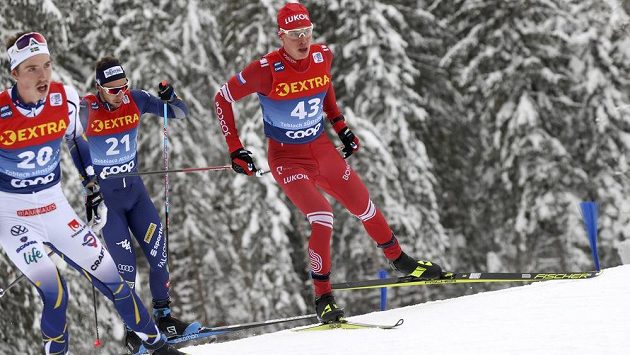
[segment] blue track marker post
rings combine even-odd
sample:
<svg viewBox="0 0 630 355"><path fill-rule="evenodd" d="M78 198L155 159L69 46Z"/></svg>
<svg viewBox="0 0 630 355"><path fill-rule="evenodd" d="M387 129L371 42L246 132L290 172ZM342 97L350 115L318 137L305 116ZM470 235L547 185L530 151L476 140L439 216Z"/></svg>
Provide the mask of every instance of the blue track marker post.
<svg viewBox="0 0 630 355"><path fill-rule="evenodd" d="M380 310L382 311L386 310L387 306L387 287L386 289L385 287L380 289ZM382 269L380 269L378 274L380 279L384 279L388 277L388 274L386 270Z"/></svg>
<svg viewBox="0 0 630 355"><path fill-rule="evenodd" d="M595 268L596 271L600 272L600 265L598 252L597 247L597 238L598 228L597 224L598 212L598 208L596 203L592 201L585 201L580 203L580 207L582 216L589 241L590 245Z"/></svg>

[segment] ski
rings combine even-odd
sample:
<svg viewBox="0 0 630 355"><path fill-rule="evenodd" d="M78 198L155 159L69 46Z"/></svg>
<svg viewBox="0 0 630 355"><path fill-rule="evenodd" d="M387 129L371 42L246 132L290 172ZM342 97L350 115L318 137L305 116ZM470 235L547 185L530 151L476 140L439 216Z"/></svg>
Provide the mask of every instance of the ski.
<svg viewBox="0 0 630 355"><path fill-rule="evenodd" d="M396 328L404 323L404 319L399 319L395 324L391 325L378 324L366 323L355 322L349 321L345 319L337 322L326 323L322 323L301 328L296 329L292 330L297 332L306 331L318 331L340 329L392 329Z"/></svg>
<svg viewBox="0 0 630 355"><path fill-rule="evenodd" d="M576 280L593 278L600 275L601 272L579 272L557 273L487 273L483 272L471 273L443 273L443 278L430 280L409 276L380 279L361 280L338 283L332 285L332 290L352 290L376 288L410 286L452 284L477 283L498 283L521 282L535 282L557 280Z"/></svg>
<svg viewBox="0 0 630 355"><path fill-rule="evenodd" d="M200 328L199 332L183 336L177 336L168 338L168 343L173 344L180 344L199 339L210 338L209 343L216 341L216 336L233 332L277 324L286 323L302 320L316 320L317 316L314 314L310 314L306 315L297 316L260 321L223 326L209 327L204 327ZM132 355L142 355L149 354L147 350L142 346L134 352L131 352Z"/></svg>

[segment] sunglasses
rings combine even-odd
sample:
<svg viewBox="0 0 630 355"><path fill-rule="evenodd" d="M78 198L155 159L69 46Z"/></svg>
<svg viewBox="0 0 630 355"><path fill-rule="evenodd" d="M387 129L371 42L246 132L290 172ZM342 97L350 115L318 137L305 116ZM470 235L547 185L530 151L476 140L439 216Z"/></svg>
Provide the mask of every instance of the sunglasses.
<svg viewBox="0 0 630 355"><path fill-rule="evenodd" d="M18 52L30 47L32 41L33 41L41 45L45 45L47 44L46 40L43 35L37 32L31 32L23 35L19 37L16 41L14 45Z"/></svg>
<svg viewBox="0 0 630 355"><path fill-rule="evenodd" d="M112 95L116 95L120 93L120 92L124 92L128 90L129 86L129 81L127 81L124 85L116 87L106 87L99 84L98 86L106 93Z"/></svg>
<svg viewBox="0 0 630 355"><path fill-rule="evenodd" d="M313 25L310 26L305 28L290 30L288 30L280 29L279 32L284 34L288 36L289 38L294 39L298 39L302 37L309 37L312 35L313 31Z"/></svg>

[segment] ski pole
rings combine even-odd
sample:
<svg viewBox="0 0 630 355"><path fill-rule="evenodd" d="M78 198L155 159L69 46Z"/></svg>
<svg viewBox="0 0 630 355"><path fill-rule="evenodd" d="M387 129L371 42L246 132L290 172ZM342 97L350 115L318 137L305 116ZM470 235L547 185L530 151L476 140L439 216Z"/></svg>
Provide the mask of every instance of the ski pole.
<svg viewBox="0 0 630 355"><path fill-rule="evenodd" d="M138 172L134 172L108 175L104 179L117 178L122 178L135 176L152 175L162 174L169 173L187 173L201 171L220 171L233 169L231 165L222 165L220 166L201 167L195 168L188 168L164 170ZM260 177L270 172L271 171L266 170L262 170L258 169L255 174L258 177Z"/></svg>
<svg viewBox="0 0 630 355"><path fill-rule="evenodd" d="M92 284L93 288L93 304L94 312L95 326L96 338L94 342L94 346L95 348L99 348L102 344L100 340L98 325L97 307L97 303L96 292L94 284Z"/></svg>
<svg viewBox="0 0 630 355"><path fill-rule="evenodd" d="M164 190L165 218L165 247L168 248L169 234L169 187L169 177L167 172L169 167L168 154L168 105L165 100L163 103L163 158ZM162 81L162 85L165 86L167 85L167 81ZM166 265L168 271L168 259ZM168 251L166 255L169 255Z"/></svg>
<svg viewBox="0 0 630 355"><path fill-rule="evenodd" d="M9 290L21 282L25 277L25 276L26 275L22 274L19 276L14 280L5 288L0 288L0 298L2 298L8 290ZM55 252L51 251L46 255L49 257Z"/></svg>

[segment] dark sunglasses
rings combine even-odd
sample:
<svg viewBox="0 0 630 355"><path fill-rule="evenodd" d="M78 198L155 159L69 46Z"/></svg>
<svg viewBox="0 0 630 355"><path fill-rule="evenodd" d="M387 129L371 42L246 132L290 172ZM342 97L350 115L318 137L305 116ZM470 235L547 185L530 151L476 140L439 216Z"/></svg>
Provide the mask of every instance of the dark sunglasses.
<svg viewBox="0 0 630 355"><path fill-rule="evenodd" d="M42 45L46 45L47 44L46 40L43 35L37 32L30 32L32 33L27 33L19 37L16 41L14 45L18 51L25 49L29 47L32 41Z"/></svg>
<svg viewBox="0 0 630 355"><path fill-rule="evenodd" d="M120 92L124 92L128 90L129 86L129 81L127 81L124 85L116 87L106 87L99 84L99 87L105 91L105 93L112 95L116 95L120 93Z"/></svg>

